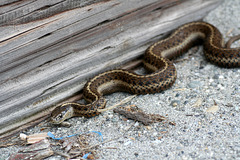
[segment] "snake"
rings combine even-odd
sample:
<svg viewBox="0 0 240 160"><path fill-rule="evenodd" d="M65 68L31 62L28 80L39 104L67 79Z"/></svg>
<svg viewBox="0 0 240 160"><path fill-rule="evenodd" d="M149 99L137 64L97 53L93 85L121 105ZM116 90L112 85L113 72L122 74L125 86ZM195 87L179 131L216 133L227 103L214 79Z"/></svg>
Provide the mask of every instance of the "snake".
<svg viewBox="0 0 240 160"><path fill-rule="evenodd" d="M178 57L195 45L203 44L203 51L205 56L208 61L221 67L231 68L240 67L240 48L231 48L225 47L222 35L216 27L206 22L200 21L195 22L191 22L178 27L170 36L155 43L149 47L144 54L143 59L143 65L150 74L140 75L130 70L116 69L107 71L99 74L88 81L83 88L83 96L87 103L88 104L82 104L74 102L70 103L68 102L56 107L51 114L51 123L55 124L59 124L69 118L77 116L92 117L100 114L99 110L105 108L106 102L104 95L116 92L128 92L131 94L141 95L146 94L151 94L161 92L171 87L174 83L177 77L177 72L172 60L177 57Z"/></svg>

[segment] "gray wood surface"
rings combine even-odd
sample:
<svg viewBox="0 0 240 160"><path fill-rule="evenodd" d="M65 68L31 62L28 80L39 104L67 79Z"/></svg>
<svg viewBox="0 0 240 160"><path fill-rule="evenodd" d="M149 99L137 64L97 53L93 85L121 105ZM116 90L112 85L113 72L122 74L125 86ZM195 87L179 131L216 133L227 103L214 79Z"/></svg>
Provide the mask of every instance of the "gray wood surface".
<svg viewBox="0 0 240 160"><path fill-rule="evenodd" d="M36 121L49 113L53 106L65 99L79 92L87 80L100 72L114 68L132 60L142 55L148 46L176 27L187 22L199 20L221 3L221 1L215 0L201 0L197 1L185 0L181 1L177 0L133 0L129 1L121 0L97 1L65 1L55 0L49 1L45 0L39 1L32 0L24 1L17 1L12 0L10 4L6 5L9 1L4 1L0 2L0 88L0 135L10 131L30 122Z"/></svg>

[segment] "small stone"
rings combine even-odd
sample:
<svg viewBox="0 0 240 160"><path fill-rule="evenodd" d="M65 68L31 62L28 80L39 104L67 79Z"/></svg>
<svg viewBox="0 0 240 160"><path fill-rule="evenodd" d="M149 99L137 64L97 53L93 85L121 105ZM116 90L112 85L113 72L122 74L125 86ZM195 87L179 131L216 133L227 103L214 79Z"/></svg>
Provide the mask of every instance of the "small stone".
<svg viewBox="0 0 240 160"><path fill-rule="evenodd" d="M161 141L157 139L158 140L154 140L153 143L157 144L161 143Z"/></svg>
<svg viewBox="0 0 240 160"><path fill-rule="evenodd" d="M162 129L161 128L160 133L165 134L163 133L167 133L167 130L166 129Z"/></svg>
<svg viewBox="0 0 240 160"><path fill-rule="evenodd" d="M180 101L178 100L173 100L170 105L174 107L176 107L180 105Z"/></svg>
<svg viewBox="0 0 240 160"><path fill-rule="evenodd" d="M155 132L151 135L156 136L157 136L157 134L159 133Z"/></svg>
<svg viewBox="0 0 240 160"><path fill-rule="evenodd" d="M160 140L164 137L160 136L159 135L158 140Z"/></svg>
<svg viewBox="0 0 240 160"><path fill-rule="evenodd" d="M220 75L219 78L220 79L224 79L224 76Z"/></svg>
<svg viewBox="0 0 240 160"><path fill-rule="evenodd" d="M139 155L138 153L134 153L134 154L137 158Z"/></svg>
<svg viewBox="0 0 240 160"><path fill-rule="evenodd" d="M219 79L219 75L215 74L213 77L213 79Z"/></svg>
<svg viewBox="0 0 240 160"><path fill-rule="evenodd" d="M225 89L224 86L223 86L220 84L217 85L217 86L219 89L224 90Z"/></svg>
<svg viewBox="0 0 240 160"><path fill-rule="evenodd" d="M134 125L135 127L139 126L139 123L137 121Z"/></svg>
<svg viewBox="0 0 240 160"><path fill-rule="evenodd" d="M209 135L213 136L215 134L212 132L208 132Z"/></svg>
<svg viewBox="0 0 240 160"><path fill-rule="evenodd" d="M239 111L239 106L235 106L235 110L238 111Z"/></svg>
<svg viewBox="0 0 240 160"><path fill-rule="evenodd" d="M125 146L132 144L132 141L126 141L128 142L124 143Z"/></svg>
<svg viewBox="0 0 240 160"><path fill-rule="evenodd" d="M209 80L210 83L214 82L214 81L211 77Z"/></svg>
<svg viewBox="0 0 240 160"><path fill-rule="evenodd" d="M210 84L210 86L215 87L217 87L217 83L219 82L214 82Z"/></svg>
<svg viewBox="0 0 240 160"><path fill-rule="evenodd" d="M176 150L182 150L182 147L178 146L177 146Z"/></svg>
<svg viewBox="0 0 240 160"><path fill-rule="evenodd" d="M114 115L110 114L108 116L109 119L113 118L113 116Z"/></svg>
<svg viewBox="0 0 240 160"><path fill-rule="evenodd" d="M19 136L21 140L25 140L24 141L27 139L27 135L22 133L20 133L20 136Z"/></svg>
<svg viewBox="0 0 240 160"><path fill-rule="evenodd" d="M147 129L150 130L153 128L150 126L146 126Z"/></svg>
<svg viewBox="0 0 240 160"><path fill-rule="evenodd" d="M177 103L175 102L171 105L174 107L178 106L177 105Z"/></svg>
<svg viewBox="0 0 240 160"><path fill-rule="evenodd" d="M201 82L199 81L193 81L189 83L188 86L190 88L196 88L202 86Z"/></svg>

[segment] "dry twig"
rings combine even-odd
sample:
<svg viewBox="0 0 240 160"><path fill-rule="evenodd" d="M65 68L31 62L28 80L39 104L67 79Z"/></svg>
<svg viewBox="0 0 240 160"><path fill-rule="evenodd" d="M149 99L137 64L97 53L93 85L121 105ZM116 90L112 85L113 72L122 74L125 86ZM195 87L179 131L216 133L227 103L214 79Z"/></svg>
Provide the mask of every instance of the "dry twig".
<svg viewBox="0 0 240 160"><path fill-rule="evenodd" d="M115 107L114 112L118 113L126 117L126 118L138 121L144 124L144 125L148 125L152 123L159 122L160 122L166 119L167 118L158 114L147 114L145 113L140 109L136 106L134 105L132 105L128 107L124 107L116 108ZM176 123L172 122L170 124L174 125Z"/></svg>
<svg viewBox="0 0 240 160"><path fill-rule="evenodd" d="M134 98L135 96L136 98L136 95L132 95L132 96L127 97L118 103L114 105L107 108L102 109L98 109L98 112L104 112L112 109L124 104L128 102Z"/></svg>

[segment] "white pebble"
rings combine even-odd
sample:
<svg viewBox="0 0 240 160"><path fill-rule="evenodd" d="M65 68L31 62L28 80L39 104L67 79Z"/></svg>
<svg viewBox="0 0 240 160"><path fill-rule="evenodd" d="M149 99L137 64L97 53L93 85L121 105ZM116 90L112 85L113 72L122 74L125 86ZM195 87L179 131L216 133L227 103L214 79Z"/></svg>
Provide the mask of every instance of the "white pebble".
<svg viewBox="0 0 240 160"><path fill-rule="evenodd" d="M132 144L132 141L126 141L128 142L124 143L125 146Z"/></svg>
<svg viewBox="0 0 240 160"><path fill-rule="evenodd" d="M209 79L209 82L212 83L214 81L211 77L211 79Z"/></svg>
<svg viewBox="0 0 240 160"><path fill-rule="evenodd" d="M19 136L21 140L25 140L24 141L27 139L27 135L22 133L20 133L20 136Z"/></svg>
<svg viewBox="0 0 240 160"><path fill-rule="evenodd" d="M220 74L219 79L223 79L225 77L221 75Z"/></svg>

